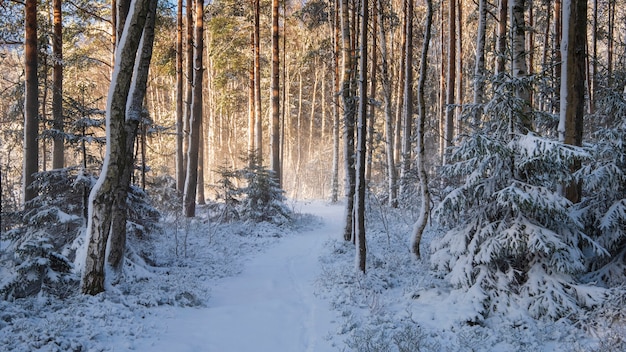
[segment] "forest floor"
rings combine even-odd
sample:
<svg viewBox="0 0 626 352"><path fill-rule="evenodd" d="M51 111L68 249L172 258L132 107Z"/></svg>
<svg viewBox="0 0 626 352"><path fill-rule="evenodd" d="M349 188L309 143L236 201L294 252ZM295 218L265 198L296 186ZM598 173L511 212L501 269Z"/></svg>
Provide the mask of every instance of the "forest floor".
<svg viewBox="0 0 626 352"><path fill-rule="evenodd" d="M329 205L324 202L294 202L291 206L297 215L291 224L243 223L216 224L201 216L189 222L171 217L164 219L162 234L134 245L134 251L150 259L150 265L130 260L126 262L125 280L94 297L74 293L63 299L44 295L12 302L0 301L0 351L136 351L297 352L352 351L358 352L479 351L611 351L623 346L624 328L600 329L565 319L555 322L540 322L519 314L489 318L477 324L467 322L477 308L430 270L428 254L418 261L408 250L414 214L377 207L374 199L368 213L368 274L364 275L355 270L355 247L342 239L344 210L342 205ZM424 238L424 249L437 232L431 229Z"/></svg>

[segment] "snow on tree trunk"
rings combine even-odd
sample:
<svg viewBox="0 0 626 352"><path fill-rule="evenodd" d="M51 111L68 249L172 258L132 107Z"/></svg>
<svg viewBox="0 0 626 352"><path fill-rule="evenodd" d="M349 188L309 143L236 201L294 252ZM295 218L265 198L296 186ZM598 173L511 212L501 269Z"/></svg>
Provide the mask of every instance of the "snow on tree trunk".
<svg viewBox="0 0 626 352"><path fill-rule="evenodd" d="M528 75L528 70L526 60L527 55L525 41L526 24L524 18L525 4L525 0L511 0L511 31L512 53L512 77L521 80L517 82L515 94L522 104L521 109L517 115L519 116L519 126L514 128L513 131L524 133L532 130L532 119L530 115L530 91L528 85L524 80Z"/></svg>
<svg viewBox="0 0 626 352"><path fill-rule="evenodd" d="M351 44L351 31L349 19L348 0L341 0L341 22L343 61L342 85L341 91L344 109L344 122L345 126L344 131L344 159L346 174L345 190L346 206L346 220L344 232L344 239L348 241L352 240L354 232L353 220L355 183L354 152L354 131L355 115L356 111L355 106L355 94L353 86L354 70L353 55Z"/></svg>
<svg viewBox="0 0 626 352"><path fill-rule="evenodd" d="M357 140L356 182L355 205L355 236L357 243L357 255L358 269L365 274L366 270L366 244L365 221L365 210L366 180L365 175L367 147L367 104L368 100L367 93L368 78L367 73L367 65L368 61L367 48L368 8L368 0L361 0L361 41L359 90L360 94L358 117Z"/></svg>
<svg viewBox="0 0 626 352"><path fill-rule="evenodd" d="M112 209L112 222L108 247L108 263L116 272L120 272L122 268L126 242L127 198L132 175L134 170L134 163L135 157L134 153L138 127L142 119L143 103L147 86L149 68L152 57L157 1L150 1L142 37L139 45L138 60L135 65L131 86L129 94L130 98L127 103L126 122L124 126L126 135L125 148L126 159L119 185L115 196L115 200Z"/></svg>
<svg viewBox="0 0 626 352"><path fill-rule="evenodd" d="M397 195L397 187L396 172L394 152L394 132L392 106L392 88L389 70L389 56L387 48L387 33L385 27L384 16L380 13L378 17L379 27L379 31L381 54L381 74L384 106L385 122L386 151L388 182L388 191L389 195L388 200L389 206L394 208L398 206ZM381 0L377 0L377 5L380 12L384 8Z"/></svg>
<svg viewBox="0 0 626 352"><path fill-rule="evenodd" d="M407 199L408 195L408 179L411 167L413 118L413 47L413 30L414 0L406 0L405 26L406 46L405 52L404 94L402 134L402 157L401 161L399 193L401 200Z"/></svg>
<svg viewBox="0 0 626 352"><path fill-rule="evenodd" d="M432 4L432 0L427 0L427 9L424 38L420 66L420 74L418 84L418 98L419 120L417 126L417 149L416 153L417 161L417 167L420 183L420 191L421 205L418 219L415 224L413 230L413 236L412 251L420 259L420 245L423 232L427 224L430 213L430 192L428 184L428 176L426 171L425 158L426 160L424 140L425 134L426 108L424 94L425 85L428 62L428 53L431 36L432 19L433 13Z"/></svg>
<svg viewBox="0 0 626 352"><path fill-rule="evenodd" d="M87 228L87 248L81 289L83 293L94 295L105 290L105 268L106 248L111 229L111 223L113 219L112 208L121 195L120 190L120 180L123 176L127 161L127 151L126 108L134 70L136 55L146 18L148 6L148 0L133 0L116 53L115 66L109 91L106 111L107 143L105 158L100 176L90 195L89 202L89 212Z"/></svg>

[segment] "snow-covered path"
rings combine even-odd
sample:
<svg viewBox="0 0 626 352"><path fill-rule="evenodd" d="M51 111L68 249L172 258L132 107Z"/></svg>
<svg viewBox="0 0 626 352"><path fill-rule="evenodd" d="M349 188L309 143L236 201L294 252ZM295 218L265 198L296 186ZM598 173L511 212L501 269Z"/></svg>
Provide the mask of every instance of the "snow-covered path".
<svg viewBox="0 0 626 352"><path fill-rule="evenodd" d="M266 351L279 352L300 351L314 352L335 351L326 338L333 323L334 315L327 303L314 295L315 280L320 272L319 256L325 240L341 234L341 219L344 209L340 206L329 206L318 203L303 206L302 213L311 213L324 219L323 225L312 230L283 238L279 243L249 261L242 274L221 280L213 287L207 307L198 309L191 308L171 310L163 323L162 334L152 341L145 341L146 345L138 341L137 350L148 349L162 351L208 351L225 352Z"/></svg>

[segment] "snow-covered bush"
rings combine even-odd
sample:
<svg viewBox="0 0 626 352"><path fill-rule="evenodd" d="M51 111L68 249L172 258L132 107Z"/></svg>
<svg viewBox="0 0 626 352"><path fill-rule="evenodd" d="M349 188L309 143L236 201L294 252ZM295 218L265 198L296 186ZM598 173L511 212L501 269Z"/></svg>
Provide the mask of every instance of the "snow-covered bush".
<svg viewBox="0 0 626 352"><path fill-rule="evenodd" d="M602 290L580 284L576 277L587 270L587 259L581 248L600 256L607 254L601 246L584 233L581 221L571 212L572 204L557 191L559 186L575 180L569 168L574 161L589 157L584 150L533 134L511 133L519 130L507 119L520 113L519 105L513 99L496 99L490 109L491 119L481 129L465 139L453 150L449 164L442 168L442 178L459 184L451 188L436 209L437 220L448 229L443 237L432 242L432 266L443 273L454 286L466 292L465 297L475 306L475 314L467 319L480 320L492 313L505 314L520 307L534 317L560 318L602 301Z"/></svg>
<svg viewBox="0 0 626 352"><path fill-rule="evenodd" d="M245 168L238 170L224 167L217 170L220 177L218 184L213 187L216 192L216 199L222 202L223 208L218 213L221 221L238 220L251 220L257 222L265 221L279 224L291 221L292 213L285 203L284 191L279 186L273 172L252 159ZM245 186L238 186L240 180Z"/></svg>
<svg viewBox="0 0 626 352"><path fill-rule="evenodd" d="M593 272L586 278L592 282L600 282L608 286L626 284L626 122L623 117L626 112L626 101L621 94L611 94L603 100L597 112L597 116L600 121L609 119L608 124L613 127L599 129L593 136L593 143L588 146L589 152L592 156L591 160L579 171L579 176L583 181L584 197L577 207L587 232L603 246L609 252L610 256L595 256L591 259Z"/></svg>

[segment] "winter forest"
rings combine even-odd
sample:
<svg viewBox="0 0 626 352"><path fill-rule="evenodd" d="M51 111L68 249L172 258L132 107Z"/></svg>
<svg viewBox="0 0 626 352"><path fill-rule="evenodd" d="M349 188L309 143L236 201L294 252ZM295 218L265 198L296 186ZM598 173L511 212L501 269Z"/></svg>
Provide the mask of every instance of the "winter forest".
<svg viewBox="0 0 626 352"><path fill-rule="evenodd" d="M626 351L626 8L622 0L208 0L0 0L0 350L17 351L544 351Z"/></svg>

